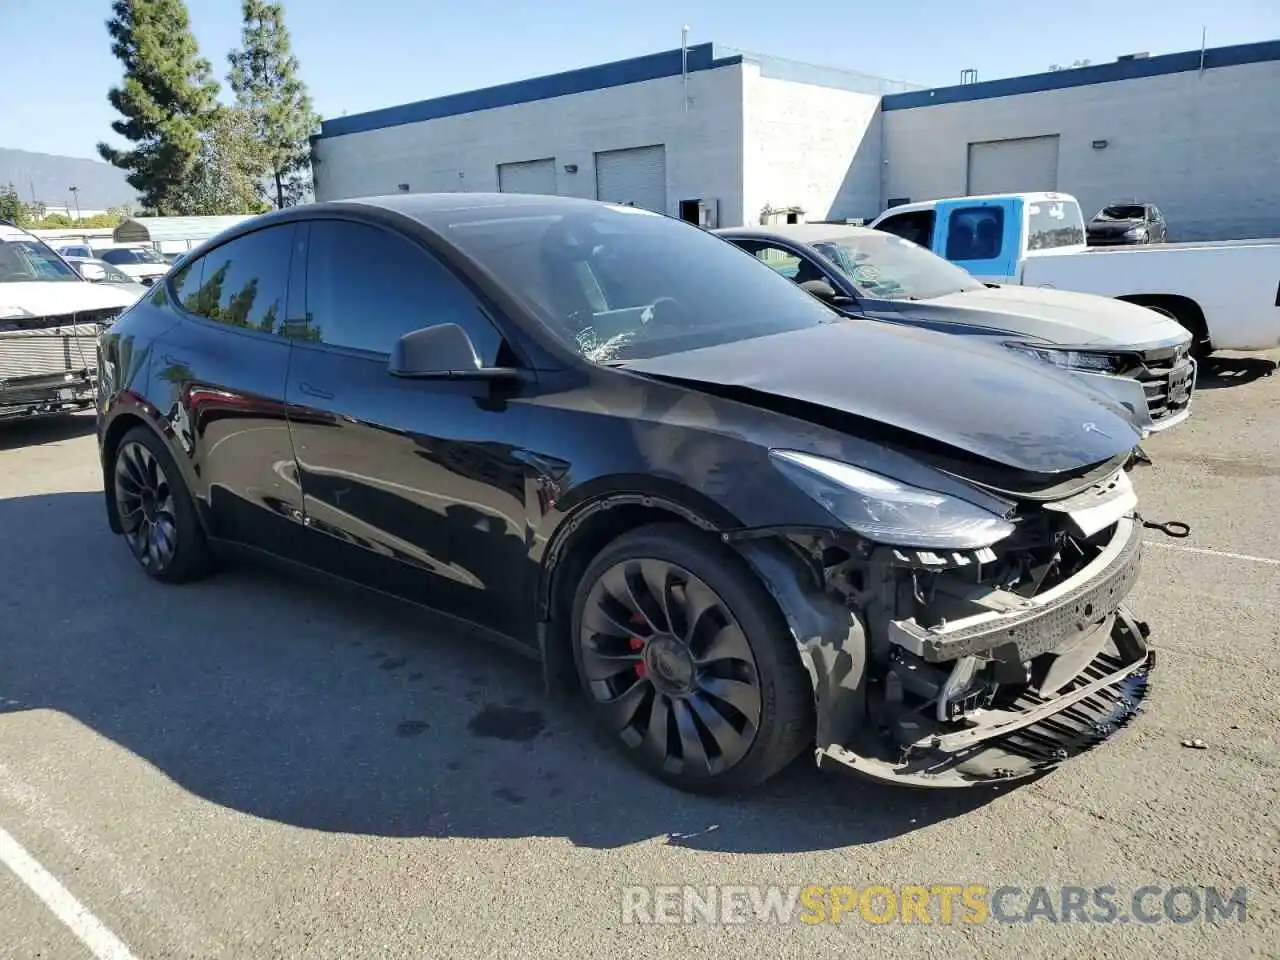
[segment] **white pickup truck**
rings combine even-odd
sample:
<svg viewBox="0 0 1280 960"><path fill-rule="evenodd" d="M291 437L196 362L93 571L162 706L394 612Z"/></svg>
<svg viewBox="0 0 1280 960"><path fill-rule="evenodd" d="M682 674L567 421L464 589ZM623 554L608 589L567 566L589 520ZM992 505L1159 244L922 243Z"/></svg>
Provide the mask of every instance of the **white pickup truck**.
<svg viewBox="0 0 1280 960"><path fill-rule="evenodd" d="M1219 350L1266 350L1280 346L1280 240L1268 239L1087 248L1084 219L1077 199L1064 193L1021 193L945 199L894 206L880 215L869 226L912 240L964 268L981 281L998 284L1017 284L1105 295L1152 308L1172 317L1192 332L1197 357Z"/></svg>

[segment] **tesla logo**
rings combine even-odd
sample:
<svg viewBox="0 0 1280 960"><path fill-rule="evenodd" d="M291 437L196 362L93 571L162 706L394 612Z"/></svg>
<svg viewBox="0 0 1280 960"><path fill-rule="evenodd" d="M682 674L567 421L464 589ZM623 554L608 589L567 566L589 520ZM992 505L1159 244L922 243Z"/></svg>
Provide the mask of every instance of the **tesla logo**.
<svg viewBox="0 0 1280 960"><path fill-rule="evenodd" d="M1082 429L1086 432L1096 433L1105 438L1109 439L1112 437L1103 431L1093 422L1087 422L1082 425Z"/></svg>

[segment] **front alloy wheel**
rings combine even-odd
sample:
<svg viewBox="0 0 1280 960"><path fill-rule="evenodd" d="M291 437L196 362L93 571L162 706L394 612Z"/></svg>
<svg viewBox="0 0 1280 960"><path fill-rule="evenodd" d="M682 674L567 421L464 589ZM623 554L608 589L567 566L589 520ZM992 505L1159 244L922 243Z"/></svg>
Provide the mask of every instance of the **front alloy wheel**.
<svg viewBox="0 0 1280 960"><path fill-rule="evenodd" d="M680 566L653 559L625 561L609 569L596 583L589 596L583 620L582 653L586 676L596 701L606 708L626 745L645 752L653 762L672 774L714 775L734 766L751 747L760 718L761 698L755 659L736 619L711 589Z"/></svg>
<svg viewBox="0 0 1280 960"><path fill-rule="evenodd" d="M699 532L664 523L620 538L591 563L580 585L574 619L577 662L583 685L602 728L619 739L628 756L656 775L683 788L704 791L740 788L762 782L795 757L807 736L813 697L789 634L772 600L740 559Z"/></svg>

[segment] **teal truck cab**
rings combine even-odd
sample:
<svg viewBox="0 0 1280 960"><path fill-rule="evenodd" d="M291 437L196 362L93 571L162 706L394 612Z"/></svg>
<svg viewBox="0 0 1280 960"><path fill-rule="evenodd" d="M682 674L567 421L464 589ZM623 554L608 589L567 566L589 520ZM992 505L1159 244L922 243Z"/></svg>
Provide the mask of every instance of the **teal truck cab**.
<svg viewBox="0 0 1280 960"><path fill-rule="evenodd" d="M1073 196L1055 193L1028 193L969 197L907 204L894 207L877 218L870 226L912 240L966 269L977 279L993 283L1021 283L1025 262L1047 252L1083 252L1087 250L1085 224L1080 206Z"/></svg>

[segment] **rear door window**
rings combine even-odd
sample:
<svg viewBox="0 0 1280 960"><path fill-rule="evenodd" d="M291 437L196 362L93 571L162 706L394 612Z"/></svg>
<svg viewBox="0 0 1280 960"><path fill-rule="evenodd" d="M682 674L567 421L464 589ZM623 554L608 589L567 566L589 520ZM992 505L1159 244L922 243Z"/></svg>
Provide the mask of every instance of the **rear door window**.
<svg viewBox="0 0 1280 960"><path fill-rule="evenodd" d="M1001 206L959 208L952 211L948 225L945 258L952 261L985 261L999 258L1002 249L1005 220L1005 211Z"/></svg>
<svg viewBox="0 0 1280 960"><path fill-rule="evenodd" d="M182 268L174 277L173 284L183 307L190 312L219 323L270 333L280 333L284 323L294 225L288 224L258 230L222 244L204 256Z"/></svg>

